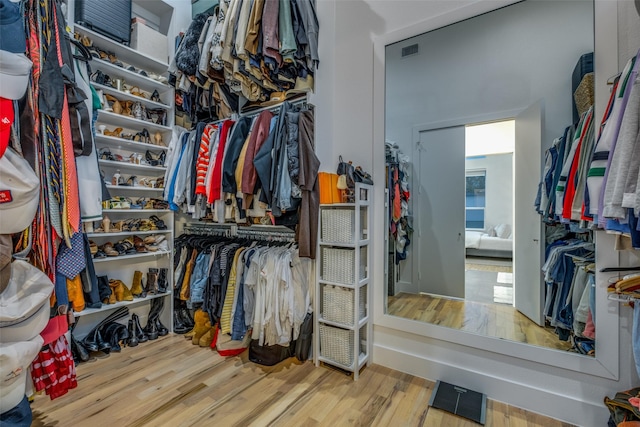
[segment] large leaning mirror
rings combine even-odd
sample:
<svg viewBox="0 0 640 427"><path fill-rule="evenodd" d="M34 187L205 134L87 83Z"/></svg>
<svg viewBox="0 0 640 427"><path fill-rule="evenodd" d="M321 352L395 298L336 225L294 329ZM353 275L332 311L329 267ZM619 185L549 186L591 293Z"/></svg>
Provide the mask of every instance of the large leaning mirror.
<svg viewBox="0 0 640 427"><path fill-rule="evenodd" d="M548 235L554 230L543 223L534 206L543 165L544 153L579 116L574 112L572 82L577 64L594 51L594 1L544 1L526 0L385 46L385 163L388 205L386 213L387 238L386 314L497 338L563 351L571 351L572 343L553 323L541 270ZM588 274L593 255L588 253L580 267ZM587 232L579 237L588 242L594 240ZM579 285L589 294L587 279Z"/></svg>

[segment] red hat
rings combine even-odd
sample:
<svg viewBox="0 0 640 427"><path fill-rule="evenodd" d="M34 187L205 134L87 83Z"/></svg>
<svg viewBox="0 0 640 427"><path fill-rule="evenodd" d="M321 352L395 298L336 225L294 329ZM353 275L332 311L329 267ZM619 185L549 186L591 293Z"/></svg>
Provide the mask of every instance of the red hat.
<svg viewBox="0 0 640 427"><path fill-rule="evenodd" d="M9 143L11 131L11 126L14 120L14 114L13 101L5 98L0 98L0 159L3 156Z"/></svg>

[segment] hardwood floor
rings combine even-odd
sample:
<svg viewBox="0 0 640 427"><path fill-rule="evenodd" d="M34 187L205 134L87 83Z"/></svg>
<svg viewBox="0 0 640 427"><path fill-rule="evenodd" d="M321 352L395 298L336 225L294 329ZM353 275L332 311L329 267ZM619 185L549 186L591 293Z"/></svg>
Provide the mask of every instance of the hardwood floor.
<svg viewBox="0 0 640 427"><path fill-rule="evenodd" d="M554 349L567 350L571 348L571 343L559 340L552 328L540 327L510 305L500 304L489 304L476 302L435 297L430 295L418 294L400 293L395 296L388 296L388 313L392 315L426 322L465 331Z"/></svg>
<svg viewBox="0 0 640 427"><path fill-rule="evenodd" d="M194 346L179 335L170 335L153 342L148 342L78 366L78 388L51 402L47 396L37 396L32 404L35 426L210 426L377 426L478 426L472 422L427 406L433 386L432 382L376 365L365 368L356 382L341 372L325 367L315 368L312 362L301 363L294 359L289 359L273 367L264 367L248 361L246 351L241 357L223 358L213 351ZM498 402L488 401L487 426L508 427L566 427L571 425Z"/></svg>

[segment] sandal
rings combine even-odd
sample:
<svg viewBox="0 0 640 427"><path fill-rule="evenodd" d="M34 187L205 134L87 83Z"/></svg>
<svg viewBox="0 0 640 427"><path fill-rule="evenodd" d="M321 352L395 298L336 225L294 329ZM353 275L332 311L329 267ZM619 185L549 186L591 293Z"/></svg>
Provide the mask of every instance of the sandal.
<svg viewBox="0 0 640 427"><path fill-rule="evenodd" d="M103 245L102 246L102 251L109 257L115 257L120 255L119 251L117 251L114 247L113 243L109 242L108 242Z"/></svg>
<svg viewBox="0 0 640 427"><path fill-rule="evenodd" d="M147 98L146 94L142 91L141 91L139 87L135 86L134 85L131 89L130 87L130 92L132 95L140 97L145 99Z"/></svg>
<svg viewBox="0 0 640 427"><path fill-rule="evenodd" d="M123 106L122 115L128 116L132 117L132 113L133 101L123 101L122 104Z"/></svg>
<svg viewBox="0 0 640 427"><path fill-rule="evenodd" d="M90 240L89 239L90 253L95 256L98 251L98 247L96 243L94 241Z"/></svg>
<svg viewBox="0 0 640 427"><path fill-rule="evenodd" d="M143 239L138 236L133 236L134 245L136 252L140 253L144 253L148 252L147 248Z"/></svg>
<svg viewBox="0 0 640 427"><path fill-rule="evenodd" d="M115 161L115 158L111 152L110 149L105 147L106 148L101 148L99 151L99 158L100 160L104 160Z"/></svg>
<svg viewBox="0 0 640 427"><path fill-rule="evenodd" d="M167 230L167 226L165 224L163 220L159 219L159 217L155 215L151 215L153 216L150 216L150 220L155 227L157 227L158 230Z"/></svg>
<svg viewBox="0 0 640 427"><path fill-rule="evenodd" d="M150 135L147 129L145 128L144 127L142 131L137 133L134 137L134 141L137 142L150 143Z"/></svg>
<svg viewBox="0 0 640 427"><path fill-rule="evenodd" d="M124 67L123 63L117 59L117 58L114 53L109 52L108 55L108 60L113 64L120 67Z"/></svg>
<svg viewBox="0 0 640 427"><path fill-rule="evenodd" d="M117 137L119 138L123 130L124 129L119 127L111 131L107 129L104 130L104 135L108 136Z"/></svg>

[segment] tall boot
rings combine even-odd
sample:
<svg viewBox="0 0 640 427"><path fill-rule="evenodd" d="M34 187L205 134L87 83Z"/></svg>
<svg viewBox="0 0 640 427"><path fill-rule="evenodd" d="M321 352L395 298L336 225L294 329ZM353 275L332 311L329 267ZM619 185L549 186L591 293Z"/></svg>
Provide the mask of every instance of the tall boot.
<svg viewBox="0 0 640 427"><path fill-rule="evenodd" d="M184 305L179 306L179 314L183 323L190 328L194 327L195 323L190 313L188 308Z"/></svg>
<svg viewBox="0 0 640 427"><path fill-rule="evenodd" d="M173 329L174 333L179 334L184 334L188 332L190 328L183 324L178 315L178 310L174 308L173 319Z"/></svg>
<svg viewBox="0 0 640 427"><path fill-rule="evenodd" d="M158 276L159 272L158 268L149 268L147 275L147 279L146 290L147 294L158 294Z"/></svg>
<svg viewBox="0 0 640 427"><path fill-rule="evenodd" d="M142 284L143 273L140 271L135 271L134 273L132 285L131 292L134 297L138 297L143 298L147 295L144 291Z"/></svg>
<svg viewBox="0 0 640 427"><path fill-rule="evenodd" d="M168 269L166 268L160 268L160 270L158 278L158 290L160 293L164 293L167 291L168 283L168 277L167 279Z"/></svg>

